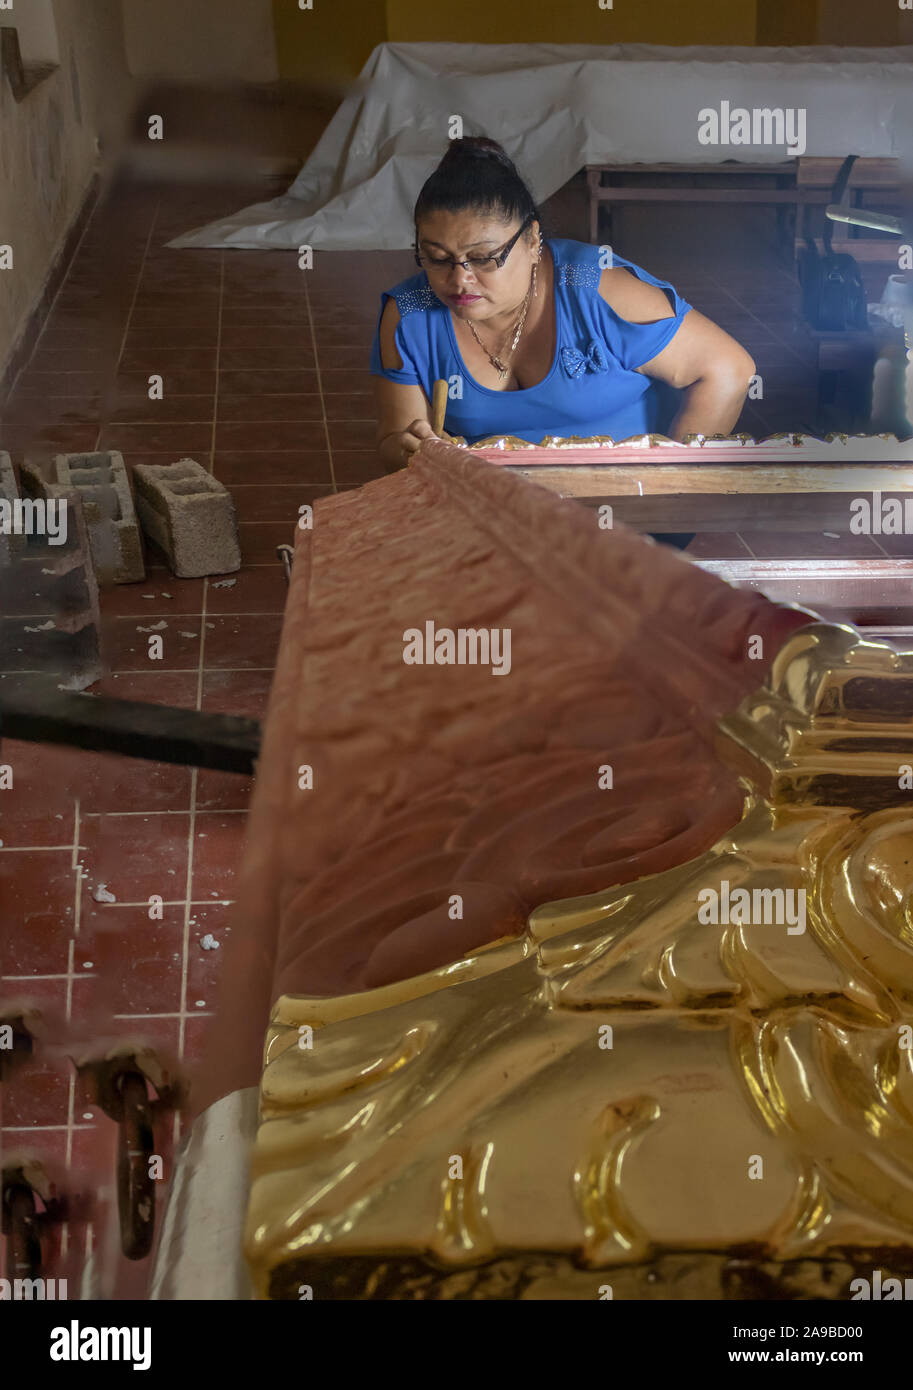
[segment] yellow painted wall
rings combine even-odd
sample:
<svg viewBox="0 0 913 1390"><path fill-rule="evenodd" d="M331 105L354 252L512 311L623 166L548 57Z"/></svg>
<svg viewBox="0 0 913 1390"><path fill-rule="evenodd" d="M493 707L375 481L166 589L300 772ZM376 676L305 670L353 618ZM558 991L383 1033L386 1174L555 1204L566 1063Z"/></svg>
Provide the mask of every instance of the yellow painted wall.
<svg viewBox="0 0 913 1390"><path fill-rule="evenodd" d="M896 0L883 0L876 4L864 4L857 0L819 0L818 42L828 44L840 44L864 46L894 45L910 42L910 10L901 11Z"/></svg>
<svg viewBox="0 0 913 1390"><path fill-rule="evenodd" d="M600 10L598 0L460 0L453 5L417 0L314 0L313 10L299 10L298 0L273 0L279 76L333 86L356 77L374 46L385 41L410 42L421 41L499 43L504 42L710 44L752 45L757 42L758 0L614 0L613 10ZM808 42L791 37L786 23L783 37L766 37L763 42Z"/></svg>
<svg viewBox="0 0 913 1390"><path fill-rule="evenodd" d="M457 0L457 4L429 4L427 0L386 0L387 28L390 41L419 41L592 43L717 44L755 44L757 0L615 0L612 10L600 10L597 0Z"/></svg>
<svg viewBox="0 0 913 1390"><path fill-rule="evenodd" d="M820 0L766 0L758 6L756 41L759 46L799 46L812 45L819 41L817 35Z"/></svg>
<svg viewBox="0 0 913 1390"><path fill-rule="evenodd" d="M885 0L874 8L857 0L615 0L611 10L599 9L599 0L457 0L453 5L430 0L313 0L313 10L300 11L297 0L272 0L280 76L324 85L341 86L356 77L374 46L382 42L545 43L628 43L789 46L822 43L846 44L909 43L913 38L913 12L899 12L896 0Z"/></svg>
<svg viewBox="0 0 913 1390"><path fill-rule="evenodd" d="M312 11L299 9L298 0L273 0L273 7L279 74L281 78L307 82L319 87L333 87L347 84L358 74L374 47L388 38L383 0L314 0Z"/></svg>

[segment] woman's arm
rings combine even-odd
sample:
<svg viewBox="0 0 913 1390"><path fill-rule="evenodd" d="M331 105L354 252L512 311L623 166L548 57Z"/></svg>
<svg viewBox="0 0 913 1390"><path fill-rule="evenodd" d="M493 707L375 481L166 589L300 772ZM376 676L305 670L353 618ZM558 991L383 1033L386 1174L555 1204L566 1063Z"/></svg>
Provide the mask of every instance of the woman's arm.
<svg viewBox="0 0 913 1390"><path fill-rule="evenodd" d="M670 428L670 437L680 441L689 433L728 435L738 419L755 367L752 358L736 340L705 316L692 308L686 315L671 342L658 355L635 370L651 378L660 380L684 392L681 406ZM602 271L599 293L620 317L634 323L649 323L673 317L666 293L660 288L641 281L622 268Z"/></svg>
<svg viewBox="0 0 913 1390"><path fill-rule="evenodd" d="M430 404L421 386L391 381L386 377L374 376L378 422L377 439L379 456L387 471L394 471L404 466L424 438L433 436ZM391 298L386 303L380 324L380 349L382 366L392 369L401 369L403 364L395 342L395 330L400 318L396 302Z"/></svg>

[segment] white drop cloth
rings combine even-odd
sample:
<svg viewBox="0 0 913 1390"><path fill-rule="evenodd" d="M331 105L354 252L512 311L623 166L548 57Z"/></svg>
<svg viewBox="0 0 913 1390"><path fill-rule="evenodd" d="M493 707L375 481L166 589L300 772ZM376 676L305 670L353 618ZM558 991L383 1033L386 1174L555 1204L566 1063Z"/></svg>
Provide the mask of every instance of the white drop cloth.
<svg viewBox="0 0 913 1390"><path fill-rule="evenodd" d="M446 149L449 116L462 116L465 134L485 134L500 141L525 175L538 202L551 195L584 165L605 162L779 162L788 156L784 146L711 146L698 143L699 111L728 100L733 108L804 108L807 112L807 154L830 157L907 155L904 145L913 130L913 48L725 48L524 44L496 45L385 42L374 49L352 93L343 102L286 195L251 207L169 242L174 247L401 249L413 245L412 210L419 189Z"/></svg>

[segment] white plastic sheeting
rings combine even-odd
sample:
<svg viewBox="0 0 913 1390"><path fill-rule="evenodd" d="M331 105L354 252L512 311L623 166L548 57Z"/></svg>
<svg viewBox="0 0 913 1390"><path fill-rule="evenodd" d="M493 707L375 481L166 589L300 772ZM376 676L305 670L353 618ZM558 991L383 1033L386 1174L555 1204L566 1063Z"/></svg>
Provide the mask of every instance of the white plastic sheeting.
<svg viewBox="0 0 913 1390"><path fill-rule="evenodd" d="M806 155L901 156L913 126L913 48L724 48L523 44L489 45L418 43L378 45L288 192L173 240L169 246L258 248L311 246L317 249L402 249L413 245L412 209L419 190L446 149L449 117L460 115L465 135L484 134L501 141L526 178L538 202L551 195L587 163L781 161L790 154L783 144L710 145L699 142L700 111L719 107L804 111Z"/></svg>

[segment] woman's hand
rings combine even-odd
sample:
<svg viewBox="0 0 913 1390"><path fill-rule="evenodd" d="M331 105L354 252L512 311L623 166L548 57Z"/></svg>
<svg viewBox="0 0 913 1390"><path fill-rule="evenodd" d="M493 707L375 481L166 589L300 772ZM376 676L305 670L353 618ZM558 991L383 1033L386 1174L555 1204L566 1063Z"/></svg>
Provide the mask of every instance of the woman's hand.
<svg viewBox="0 0 913 1390"><path fill-rule="evenodd" d="M436 437L431 425L427 419L415 419L399 437L401 446L407 463L412 455L418 450L425 439Z"/></svg>
<svg viewBox="0 0 913 1390"><path fill-rule="evenodd" d="M436 437L429 421L425 418L417 418L411 422L405 430L391 432L381 440L379 447L380 457L388 471L395 471L408 464L425 439Z"/></svg>

